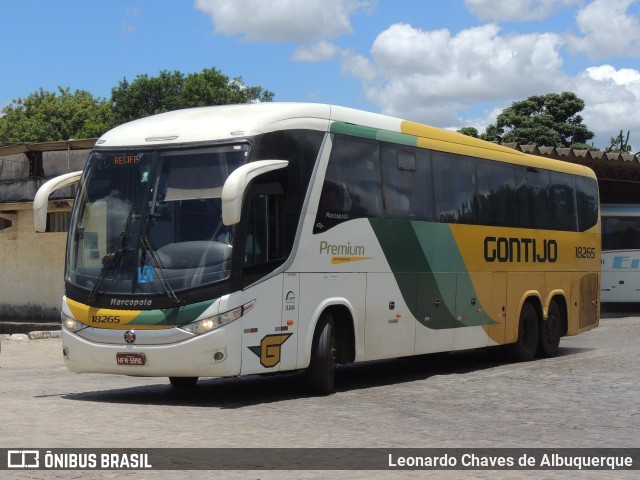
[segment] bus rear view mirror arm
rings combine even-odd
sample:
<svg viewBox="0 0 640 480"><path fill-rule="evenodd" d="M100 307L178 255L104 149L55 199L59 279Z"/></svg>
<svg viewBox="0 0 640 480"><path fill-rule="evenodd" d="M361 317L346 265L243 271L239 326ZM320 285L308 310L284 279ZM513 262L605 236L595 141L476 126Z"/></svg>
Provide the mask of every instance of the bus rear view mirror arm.
<svg viewBox="0 0 640 480"><path fill-rule="evenodd" d="M49 180L42 185L38 190L35 196L33 205L34 217L34 225L36 232L46 232L47 215L48 201L50 196L53 191L69 186L80 181L82 171L76 171L59 176Z"/></svg>
<svg viewBox="0 0 640 480"><path fill-rule="evenodd" d="M222 213L223 223L228 226L239 223L241 217L243 196L246 188L253 179L258 176L271 171L284 168L288 165L288 161L284 160L260 160L243 165L232 172L224 184L222 192Z"/></svg>

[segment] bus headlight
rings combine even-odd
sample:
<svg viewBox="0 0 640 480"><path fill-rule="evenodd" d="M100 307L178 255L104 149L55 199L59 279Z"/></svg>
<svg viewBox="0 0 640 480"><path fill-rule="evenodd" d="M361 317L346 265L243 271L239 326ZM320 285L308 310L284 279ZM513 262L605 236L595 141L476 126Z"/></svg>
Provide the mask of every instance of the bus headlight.
<svg viewBox="0 0 640 480"><path fill-rule="evenodd" d="M256 301L254 300L244 305L218 315L202 319L180 327L182 329L194 334L198 335L209 332L215 329L228 324L236 320L252 309Z"/></svg>
<svg viewBox="0 0 640 480"><path fill-rule="evenodd" d="M75 333L87 327L88 326L78 321L71 317L67 316L63 314L62 317L62 323L64 327L68 330Z"/></svg>

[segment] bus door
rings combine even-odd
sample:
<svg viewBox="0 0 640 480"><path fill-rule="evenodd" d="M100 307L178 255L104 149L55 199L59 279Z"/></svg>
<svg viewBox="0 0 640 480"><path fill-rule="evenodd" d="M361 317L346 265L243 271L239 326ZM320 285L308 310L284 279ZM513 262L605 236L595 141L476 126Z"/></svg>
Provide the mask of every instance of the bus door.
<svg viewBox="0 0 640 480"><path fill-rule="evenodd" d="M243 220L237 234L243 238L235 245L244 245L242 258L241 279L244 299L248 302L255 300L252 311L243 318L242 359L242 374L274 372L295 365L297 352L297 342L290 340L297 325L297 318L287 315L284 309L293 305L297 295L296 281L283 276L283 274L272 275L273 271L283 263L285 255L283 241L283 197L282 188L275 184L253 186L248 189L243 209Z"/></svg>

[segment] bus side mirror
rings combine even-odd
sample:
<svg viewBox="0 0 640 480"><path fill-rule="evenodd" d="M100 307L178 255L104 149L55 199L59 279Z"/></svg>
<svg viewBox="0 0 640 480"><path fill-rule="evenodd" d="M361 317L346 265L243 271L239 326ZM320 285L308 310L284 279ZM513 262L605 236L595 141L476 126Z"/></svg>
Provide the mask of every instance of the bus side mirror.
<svg viewBox="0 0 640 480"><path fill-rule="evenodd" d="M274 170L284 168L288 165L288 161L282 160L260 160L243 165L232 172L224 184L222 191L222 215L223 223L228 226L239 223L242 210L242 204L245 190L249 184L255 177Z"/></svg>
<svg viewBox="0 0 640 480"><path fill-rule="evenodd" d="M38 190L35 196L33 204L34 218L34 224L36 232L46 232L47 212L49 197L53 191L60 189L73 184L79 182L83 171L78 171L76 172L68 173L49 180L42 185Z"/></svg>

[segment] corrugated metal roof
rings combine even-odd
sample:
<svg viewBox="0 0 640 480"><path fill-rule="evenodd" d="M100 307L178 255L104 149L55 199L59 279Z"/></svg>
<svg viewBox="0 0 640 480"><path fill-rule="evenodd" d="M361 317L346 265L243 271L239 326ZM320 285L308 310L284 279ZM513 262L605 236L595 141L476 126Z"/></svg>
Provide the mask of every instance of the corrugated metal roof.
<svg viewBox="0 0 640 480"><path fill-rule="evenodd" d="M545 147L539 147L535 145L505 144L503 145L523 152L552 159L570 162L586 166L593 169L598 179L601 198L602 203L640 203L640 151L636 154L616 153L601 151L578 150L569 148Z"/></svg>
<svg viewBox="0 0 640 480"><path fill-rule="evenodd" d="M93 148L97 139L93 138L91 139L85 139L61 141L41 142L20 143L3 147L0 147L0 157L15 154L34 152L57 151L70 149L72 150Z"/></svg>
<svg viewBox="0 0 640 480"><path fill-rule="evenodd" d="M568 148L549 147L511 143L502 143L503 146L525 153L587 166L594 170L600 183L601 195L604 202L626 202L640 203L640 154L614 153L599 151L579 150ZM89 149L94 147L97 138L62 141L22 143L4 147L0 147L0 157L21 153Z"/></svg>
<svg viewBox="0 0 640 480"><path fill-rule="evenodd" d="M604 162L608 164L612 162L617 162L623 165L635 164L640 169L640 163L639 154L616 153L601 151L579 150L570 148L548 147L533 145L522 145L514 143L502 143L502 145L516 150L535 155L546 156L557 159L577 163L587 162L594 163L600 163Z"/></svg>
<svg viewBox="0 0 640 480"><path fill-rule="evenodd" d="M635 154L627 153L620 153L600 151L580 150L568 148L546 147L539 147L535 145L523 145L511 143L504 143L501 145L520 151L531 154L559 160L566 161L587 166L593 169L596 173L599 179L615 181L618 180L640 182L640 152Z"/></svg>

